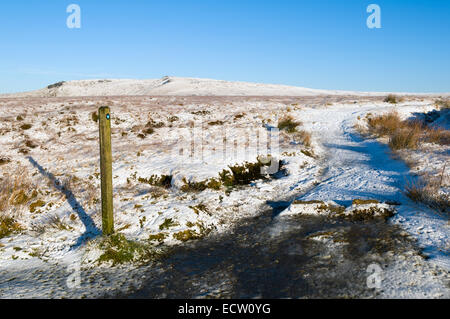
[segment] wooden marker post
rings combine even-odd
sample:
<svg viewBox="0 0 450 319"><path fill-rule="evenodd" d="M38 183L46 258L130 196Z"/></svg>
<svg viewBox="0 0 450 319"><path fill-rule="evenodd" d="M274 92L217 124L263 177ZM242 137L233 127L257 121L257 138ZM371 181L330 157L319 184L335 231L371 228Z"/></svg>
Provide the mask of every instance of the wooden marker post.
<svg viewBox="0 0 450 319"><path fill-rule="evenodd" d="M111 116L109 107L101 107L98 111L100 146L100 159L101 181L101 191L102 213L102 227L103 235L109 235L113 234L114 230L113 203L112 171L111 133Z"/></svg>

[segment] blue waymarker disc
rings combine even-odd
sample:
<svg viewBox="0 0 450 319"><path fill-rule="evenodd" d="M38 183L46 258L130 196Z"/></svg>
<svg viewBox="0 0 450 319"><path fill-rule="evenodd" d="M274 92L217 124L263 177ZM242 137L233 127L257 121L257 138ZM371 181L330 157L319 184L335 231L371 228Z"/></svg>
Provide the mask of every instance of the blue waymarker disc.
<svg viewBox="0 0 450 319"><path fill-rule="evenodd" d="M106 117L109 121L110 118L110 114L107 114Z"/></svg>

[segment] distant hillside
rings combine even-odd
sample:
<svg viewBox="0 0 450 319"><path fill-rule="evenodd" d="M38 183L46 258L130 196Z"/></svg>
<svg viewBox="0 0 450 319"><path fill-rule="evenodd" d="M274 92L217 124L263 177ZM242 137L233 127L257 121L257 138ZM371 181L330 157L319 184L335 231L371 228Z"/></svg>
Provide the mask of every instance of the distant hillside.
<svg viewBox="0 0 450 319"><path fill-rule="evenodd" d="M263 84L243 82L235 82L205 79L170 77L164 77L160 79L149 79L145 80L125 79L83 80L65 82L59 82L39 90L21 93L11 94L4 94L0 97L64 97L87 96L114 96L137 95L161 95L190 96L194 95L201 96L306 96L329 95L351 95L368 96L366 95L379 96L386 95L386 92L362 92L312 89L300 87L281 85Z"/></svg>

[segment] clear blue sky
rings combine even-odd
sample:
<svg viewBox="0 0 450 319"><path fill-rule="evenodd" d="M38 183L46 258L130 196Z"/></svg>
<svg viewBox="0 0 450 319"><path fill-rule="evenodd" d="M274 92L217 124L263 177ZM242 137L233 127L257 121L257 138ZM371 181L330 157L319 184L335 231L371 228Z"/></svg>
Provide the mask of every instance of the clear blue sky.
<svg viewBox="0 0 450 319"><path fill-rule="evenodd" d="M0 2L0 93L36 89L61 80L100 78L158 78L165 75L284 84L329 89L384 91L450 92L450 0L308 0L183 0L127 0L16 0ZM73 2L81 6L82 28L77 30L66 28L66 7ZM372 3L378 4L382 11L382 29L368 29L366 7Z"/></svg>

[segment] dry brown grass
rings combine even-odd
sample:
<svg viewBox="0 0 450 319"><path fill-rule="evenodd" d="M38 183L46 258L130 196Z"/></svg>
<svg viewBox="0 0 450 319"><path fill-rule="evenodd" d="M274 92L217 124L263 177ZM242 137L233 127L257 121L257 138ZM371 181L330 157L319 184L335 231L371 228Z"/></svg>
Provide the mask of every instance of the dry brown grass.
<svg viewBox="0 0 450 319"><path fill-rule="evenodd" d="M27 173L17 171L17 172L10 174L6 174L2 177L0 185L0 214L5 213L10 207L15 206L21 206L27 204L29 201L37 196L37 192L36 187L31 181Z"/></svg>
<svg viewBox="0 0 450 319"><path fill-rule="evenodd" d="M405 189L407 196L411 199L416 202L421 202L448 215L450 214L450 196L445 193L440 191L445 179L449 177L442 175L438 177L436 176L433 177L428 175L422 177L419 181L413 182L408 182Z"/></svg>
<svg viewBox="0 0 450 319"><path fill-rule="evenodd" d="M369 127L371 133L380 136L384 136L391 135L398 129L402 126L402 122L398 113L394 111L389 113L374 117L369 117L367 120Z"/></svg>
<svg viewBox="0 0 450 319"><path fill-rule="evenodd" d="M302 143L304 146L309 147L311 146L311 133L310 133L306 131L303 130L296 132L294 138Z"/></svg>
<svg viewBox="0 0 450 319"><path fill-rule="evenodd" d="M444 109L450 109L450 99L440 99L435 101L435 105L439 107L441 110Z"/></svg>
<svg viewBox="0 0 450 319"><path fill-rule="evenodd" d="M431 143L443 145L450 145L450 131L439 128L429 128L425 137L425 141Z"/></svg>
<svg viewBox="0 0 450 319"><path fill-rule="evenodd" d="M419 143L423 130L422 126L418 123L407 123L409 124L404 124L390 135L389 145L393 150L408 149L415 149L418 147Z"/></svg>
<svg viewBox="0 0 450 319"><path fill-rule="evenodd" d="M408 149L416 149L422 142L426 142L444 145L448 145L450 142L450 132L446 130L431 128L417 120L402 120L396 111L374 117L370 115L367 119L369 133L378 137L389 137L389 145L393 150ZM360 132L364 129L356 127Z"/></svg>
<svg viewBox="0 0 450 319"><path fill-rule="evenodd" d="M11 208L25 206L28 202L37 197L38 193L35 186L31 182L27 173L17 171L12 174L5 174L0 180L0 238L8 236L24 229L17 221L17 219L19 212L16 210L11 210Z"/></svg>

